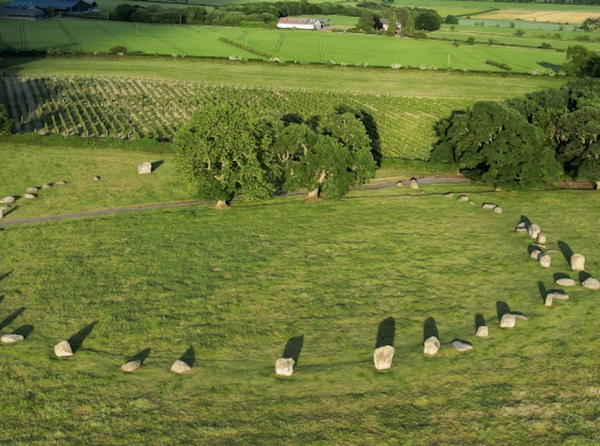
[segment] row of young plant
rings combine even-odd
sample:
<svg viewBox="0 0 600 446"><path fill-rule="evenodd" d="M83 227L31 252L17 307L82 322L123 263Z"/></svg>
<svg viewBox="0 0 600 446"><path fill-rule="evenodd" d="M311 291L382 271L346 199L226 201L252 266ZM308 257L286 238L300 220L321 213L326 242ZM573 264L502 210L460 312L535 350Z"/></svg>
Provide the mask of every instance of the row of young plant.
<svg viewBox="0 0 600 446"><path fill-rule="evenodd" d="M250 109L258 115L274 113L282 115L297 113L304 115L317 115L321 109L344 105L362 110L384 156L411 159L427 159L431 145L436 139L431 125L452 110L468 105L468 101L451 99L444 100L361 93L347 93L285 89L247 88L203 84L198 82L110 78L82 78L74 77L30 78L4 77L3 81L7 91L7 107L17 133L35 132L41 135L60 135L67 137L130 139L153 139L164 142L172 141L174 134L197 110L210 103L220 103Z"/></svg>

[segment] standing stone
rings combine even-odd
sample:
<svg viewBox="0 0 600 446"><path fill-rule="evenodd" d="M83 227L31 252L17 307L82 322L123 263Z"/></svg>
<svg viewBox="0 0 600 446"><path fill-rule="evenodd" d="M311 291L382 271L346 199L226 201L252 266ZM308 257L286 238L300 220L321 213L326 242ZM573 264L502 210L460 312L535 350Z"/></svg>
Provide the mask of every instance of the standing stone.
<svg viewBox="0 0 600 446"><path fill-rule="evenodd" d="M516 324L516 319L514 315L507 313L502 316L500 323L500 327L503 328L514 328Z"/></svg>
<svg viewBox="0 0 600 446"><path fill-rule="evenodd" d="M188 364L181 360L176 360L173 364L170 370L176 373L181 374L191 371L191 368Z"/></svg>
<svg viewBox="0 0 600 446"><path fill-rule="evenodd" d="M546 236L542 233L541 232L538 234L537 241L538 243L544 245L542 244L546 244Z"/></svg>
<svg viewBox="0 0 600 446"><path fill-rule="evenodd" d="M489 328L486 326L482 326L484 325L477 327L477 331L475 335L477 337L483 338L487 338L489 335Z"/></svg>
<svg viewBox="0 0 600 446"><path fill-rule="evenodd" d="M92 177L93 181L100 181L100 177L98 176L94 176Z"/></svg>
<svg viewBox="0 0 600 446"><path fill-rule="evenodd" d="M36 187L30 187L26 189L26 192L29 193L34 193L38 191L38 188Z"/></svg>
<svg viewBox="0 0 600 446"><path fill-rule="evenodd" d="M468 196L466 195L461 195L458 197L458 201L463 202L468 202L469 200Z"/></svg>
<svg viewBox="0 0 600 446"><path fill-rule="evenodd" d="M42 185L42 189L48 189L52 188L52 185L48 183Z"/></svg>
<svg viewBox="0 0 600 446"><path fill-rule="evenodd" d="M63 357L69 357L73 355L73 352L71 346L68 341L61 341L54 347L54 351L56 356L60 358Z"/></svg>
<svg viewBox="0 0 600 446"><path fill-rule="evenodd" d="M25 199L35 199L37 198L36 195L28 193L25 193L24 196Z"/></svg>
<svg viewBox="0 0 600 446"><path fill-rule="evenodd" d="M404 187L405 185L403 181L399 181L396 183L396 187Z"/></svg>
<svg viewBox="0 0 600 446"><path fill-rule="evenodd" d="M10 209L12 207L9 205L2 205L4 206L0 206L0 210L2 211L6 211Z"/></svg>
<svg viewBox="0 0 600 446"><path fill-rule="evenodd" d="M450 192L445 194L444 193L443 197L450 198L452 198L454 196L453 192Z"/></svg>
<svg viewBox="0 0 600 446"><path fill-rule="evenodd" d="M65 185L68 184L64 181L57 181L53 184L58 185Z"/></svg>
<svg viewBox="0 0 600 446"><path fill-rule="evenodd" d="M493 203L483 203L482 205L482 209L490 210L495 208L497 206Z"/></svg>
<svg viewBox="0 0 600 446"><path fill-rule="evenodd" d="M12 196L9 196L2 198L0 201L1 204L6 204L15 202L16 198Z"/></svg>
<svg viewBox="0 0 600 446"><path fill-rule="evenodd" d="M551 265L551 258L550 256L546 254L547 255L542 255L539 259L540 265L545 268L549 268Z"/></svg>
<svg viewBox="0 0 600 446"><path fill-rule="evenodd" d="M560 278L555 281L555 282L557 285L565 287L571 287L576 285L576 281L574 279L568 278Z"/></svg>
<svg viewBox="0 0 600 446"><path fill-rule="evenodd" d="M539 226L537 224L533 224L528 227L528 232L529 236L533 239L537 239L538 236L541 231Z"/></svg>
<svg viewBox="0 0 600 446"><path fill-rule="evenodd" d="M294 371L295 360L292 358L280 358L276 360L275 367L276 371L276 375L285 376L292 376Z"/></svg>
<svg viewBox="0 0 600 446"><path fill-rule="evenodd" d="M141 361L139 360L131 360L121 366L121 369L125 372L132 372L138 369L141 365Z"/></svg>
<svg viewBox="0 0 600 446"><path fill-rule="evenodd" d="M552 292L547 294L547 297L551 295L552 299L563 300L567 300L569 299L569 295L561 292Z"/></svg>
<svg viewBox="0 0 600 446"><path fill-rule="evenodd" d="M1 220L4 216L4 212L3 209L0 209L0 218Z"/></svg>
<svg viewBox="0 0 600 446"><path fill-rule="evenodd" d="M373 360L374 358L374 365L377 370L382 370L391 369L392 363L394 353L394 349L391 345L387 345L378 348L375 350Z"/></svg>
<svg viewBox="0 0 600 446"><path fill-rule="evenodd" d="M600 282L596 279L592 277L587 278L589 279L584 280L581 284L584 288L592 290L599 290L600 288Z"/></svg>
<svg viewBox="0 0 600 446"><path fill-rule="evenodd" d="M424 341L424 354L429 355L431 356L436 354L439 351L440 347L440 342L437 337L433 336L431 336L431 337Z"/></svg>
<svg viewBox="0 0 600 446"><path fill-rule="evenodd" d="M552 293L548 294L547 294L544 300L544 305L547 307L551 307L553 304L553 297Z"/></svg>
<svg viewBox="0 0 600 446"><path fill-rule="evenodd" d="M571 257L570 261L571 267L573 271L584 271L585 269L585 258L583 255L579 254L573 254Z"/></svg>
<svg viewBox="0 0 600 446"><path fill-rule="evenodd" d="M536 249L530 253L530 258L535 259L533 260L538 260L543 254L544 253L540 250Z"/></svg>
<svg viewBox="0 0 600 446"><path fill-rule="evenodd" d="M523 233L528 232L527 228L521 227L517 227L516 229L515 227L515 232Z"/></svg>
<svg viewBox="0 0 600 446"><path fill-rule="evenodd" d="M497 206L493 208L493 212L499 214L501 214L503 211L501 207Z"/></svg>
<svg viewBox="0 0 600 446"><path fill-rule="evenodd" d="M460 352L466 352L472 350L473 350L473 348L472 344L465 342L457 340L456 340L452 342L452 345Z"/></svg>
<svg viewBox="0 0 600 446"><path fill-rule="evenodd" d="M24 340L24 336L19 334L6 334L2 336L1 341L2 343L9 344L16 343Z"/></svg>
<svg viewBox="0 0 600 446"><path fill-rule="evenodd" d="M518 223L515 227L515 229L520 229L522 228L527 229L527 225L526 222L522 221Z"/></svg>
<svg viewBox="0 0 600 446"><path fill-rule="evenodd" d="M144 162L138 166L138 173L141 174L150 174L152 171L152 164L149 162Z"/></svg>
<svg viewBox="0 0 600 446"><path fill-rule="evenodd" d="M419 189L419 184L416 178L411 178L410 183L410 189Z"/></svg>

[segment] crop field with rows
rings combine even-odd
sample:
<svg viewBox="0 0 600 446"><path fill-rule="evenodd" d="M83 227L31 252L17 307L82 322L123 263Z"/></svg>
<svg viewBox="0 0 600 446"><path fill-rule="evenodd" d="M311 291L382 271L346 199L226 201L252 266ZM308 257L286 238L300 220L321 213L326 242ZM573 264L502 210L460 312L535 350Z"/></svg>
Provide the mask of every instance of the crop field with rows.
<svg viewBox="0 0 600 446"><path fill-rule="evenodd" d="M237 88L204 84L199 82L106 78L77 78L73 77L33 78L3 77L8 109L16 124L16 132L36 132L43 135L58 134L67 137L77 135L83 137L130 139L147 138L170 141L180 125L205 103L228 102L239 107L248 107L264 115L273 114L281 116L295 112L307 118L343 104L368 115L372 132L379 135L383 156L393 158L426 159L435 136L432 127L437 120L469 105L472 101L461 99L435 99L359 93L344 93L287 89Z"/></svg>

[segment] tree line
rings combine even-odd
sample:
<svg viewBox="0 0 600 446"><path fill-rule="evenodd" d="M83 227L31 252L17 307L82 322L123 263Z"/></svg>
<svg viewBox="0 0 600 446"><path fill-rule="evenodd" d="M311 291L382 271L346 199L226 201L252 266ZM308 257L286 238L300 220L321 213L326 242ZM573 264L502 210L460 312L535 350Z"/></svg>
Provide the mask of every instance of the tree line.
<svg viewBox="0 0 600 446"><path fill-rule="evenodd" d="M502 102L479 101L467 110L454 112L450 117L440 120L436 126L438 141L434 146L430 161L456 164L468 178L498 187L509 189L549 187L554 184L563 174L572 179L585 180L600 186L600 79L584 78L571 82L560 88L546 89Z"/></svg>
<svg viewBox="0 0 600 446"><path fill-rule="evenodd" d="M341 107L333 111L310 117L293 114L276 117L259 117L249 109L225 103L207 104L194 114L193 118L180 128L174 139L177 171L191 185L196 188L201 198L218 200L218 207L224 206L239 194L250 200L264 200L270 198L274 192L304 190L309 191L308 196L315 198L321 196L338 198L346 194L351 186L359 186L374 176L376 165L373 142L363 122L365 116L360 112Z"/></svg>

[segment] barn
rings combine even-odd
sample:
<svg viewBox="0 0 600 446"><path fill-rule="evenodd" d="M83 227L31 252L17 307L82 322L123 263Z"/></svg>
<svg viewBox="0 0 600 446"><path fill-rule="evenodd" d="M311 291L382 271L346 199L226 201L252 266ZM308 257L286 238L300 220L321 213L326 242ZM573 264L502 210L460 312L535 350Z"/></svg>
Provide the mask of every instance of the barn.
<svg viewBox="0 0 600 446"><path fill-rule="evenodd" d="M32 6L25 9L23 8L0 7L0 18L18 19L33 20L43 19L45 15L43 11Z"/></svg>
<svg viewBox="0 0 600 446"><path fill-rule="evenodd" d="M312 18L300 18L284 17L278 20L277 28L282 29L294 29L315 30L323 28L323 23L321 20Z"/></svg>
<svg viewBox="0 0 600 446"><path fill-rule="evenodd" d="M74 14L98 11L98 6L96 2L88 2L81 0L15 0L3 6L6 8L16 8L26 10L32 7L45 11L46 9L51 8L56 12L68 14Z"/></svg>

